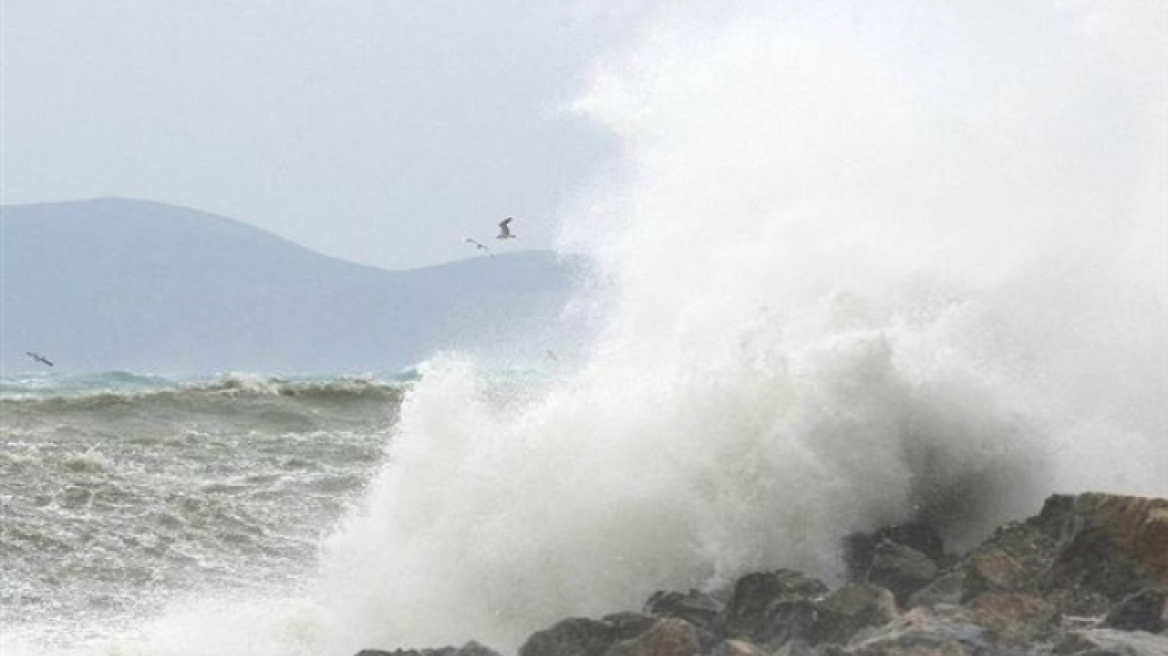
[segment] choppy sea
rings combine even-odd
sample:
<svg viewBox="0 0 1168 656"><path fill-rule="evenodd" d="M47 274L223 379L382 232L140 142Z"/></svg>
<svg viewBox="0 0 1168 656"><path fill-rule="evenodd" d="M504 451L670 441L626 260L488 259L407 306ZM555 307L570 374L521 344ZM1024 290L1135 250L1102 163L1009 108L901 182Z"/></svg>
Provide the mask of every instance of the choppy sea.
<svg viewBox="0 0 1168 656"><path fill-rule="evenodd" d="M241 374L182 380L125 372L84 375L23 375L0 379L0 643L11 648L73 648L114 635L184 597L289 595L315 563L321 538L366 485L381 459L408 377L286 378Z"/></svg>

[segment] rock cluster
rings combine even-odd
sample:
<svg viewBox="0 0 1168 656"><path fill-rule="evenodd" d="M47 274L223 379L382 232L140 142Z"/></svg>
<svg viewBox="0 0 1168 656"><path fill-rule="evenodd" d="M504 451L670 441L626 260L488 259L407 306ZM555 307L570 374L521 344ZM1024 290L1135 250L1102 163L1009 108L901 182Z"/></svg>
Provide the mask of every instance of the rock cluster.
<svg viewBox="0 0 1168 656"><path fill-rule="evenodd" d="M1168 500L1095 494L1049 497L1038 516L1001 526L985 541L961 557L945 554L942 539L926 526L905 525L845 539L849 582L833 591L819 580L788 570L747 574L722 593L661 591L652 595L640 612L621 612L598 619L568 618L528 637L517 656L1038 656L1168 656ZM461 648L409 651L363 651L357 656L499 656L474 641Z"/></svg>

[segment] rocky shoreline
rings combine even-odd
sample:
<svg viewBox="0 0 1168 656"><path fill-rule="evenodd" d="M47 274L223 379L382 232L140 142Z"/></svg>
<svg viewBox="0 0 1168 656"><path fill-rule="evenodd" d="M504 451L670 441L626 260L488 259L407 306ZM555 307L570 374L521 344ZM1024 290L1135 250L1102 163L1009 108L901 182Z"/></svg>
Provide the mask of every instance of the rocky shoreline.
<svg viewBox="0 0 1168 656"><path fill-rule="evenodd" d="M626 610L599 618L568 618L528 637L517 656L1024 656L1044 654L1088 656L1168 656L1168 499L1093 494L1048 497L1038 515L999 527L988 539L960 556L946 553L941 537L924 524L889 527L871 534L849 536L845 541L849 582L834 590L818 580L790 570L753 573L739 578L730 589L714 593L665 591L653 593L639 612ZM433 649L362 650L357 656L500 656L489 648L472 641L464 646Z"/></svg>

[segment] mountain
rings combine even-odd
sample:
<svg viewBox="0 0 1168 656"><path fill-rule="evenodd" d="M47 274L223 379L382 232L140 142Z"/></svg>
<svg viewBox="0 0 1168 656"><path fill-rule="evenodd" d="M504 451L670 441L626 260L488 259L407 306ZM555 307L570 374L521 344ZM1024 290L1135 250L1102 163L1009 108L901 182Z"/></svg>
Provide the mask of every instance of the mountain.
<svg viewBox="0 0 1168 656"><path fill-rule="evenodd" d="M414 270L394 271L359 265L319 254L279 237L231 219L159 203L124 199L102 199L67 203L0 206L0 372L15 372L37 368L24 351L42 352L66 371L128 370L165 373L209 373L236 370L301 373L335 373L349 371L396 371L445 348L478 348L501 353L542 356L553 334L565 327L558 311L568 296L577 267L546 252L535 251L472 259Z"/></svg>

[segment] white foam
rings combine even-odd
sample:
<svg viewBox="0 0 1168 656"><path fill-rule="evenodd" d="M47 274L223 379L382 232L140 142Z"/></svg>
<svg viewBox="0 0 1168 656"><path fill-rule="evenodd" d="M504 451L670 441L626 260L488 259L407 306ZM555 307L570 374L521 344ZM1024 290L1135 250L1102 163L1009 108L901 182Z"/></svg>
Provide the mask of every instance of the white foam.
<svg viewBox="0 0 1168 656"><path fill-rule="evenodd" d="M635 608L655 589L718 585L747 570L791 566L829 577L838 571L837 540L847 532L924 515L960 542L1001 520L1033 513L1045 494L1100 489L1141 494L1168 494L1163 391L1168 388L1168 287L1165 185L1165 12L1154 3L1020 3L1004 15L999 5L880 3L878 7L743 2L732 19L712 17L706 2L675 7L632 48L603 65L580 109L612 128L626 142L626 158L566 228L564 246L593 255L604 276L606 328L582 371L522 399L494 400L472 361L433 361L407 403L388 460L365 505L334 540L327 562L346 646L454 644L472 637L506 649L557 618Z"/></svg>

